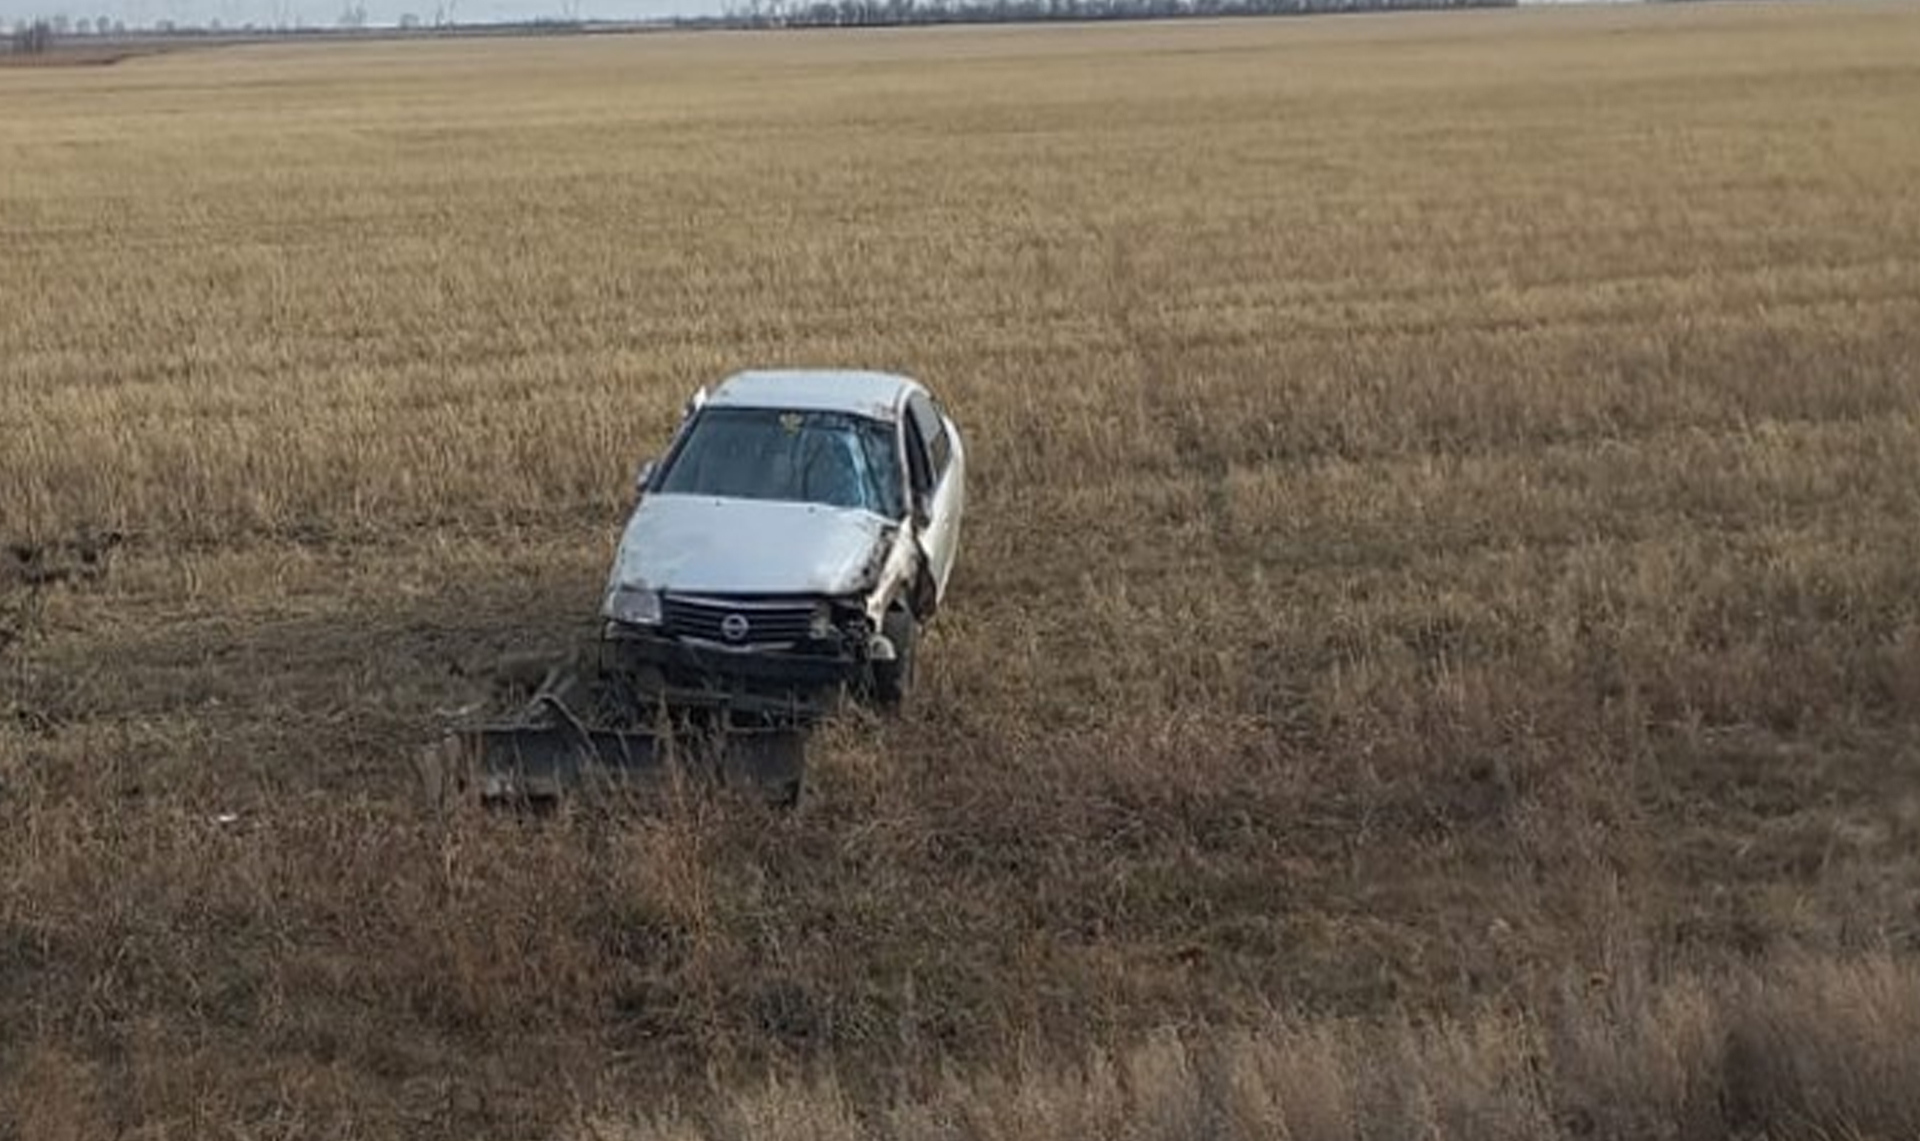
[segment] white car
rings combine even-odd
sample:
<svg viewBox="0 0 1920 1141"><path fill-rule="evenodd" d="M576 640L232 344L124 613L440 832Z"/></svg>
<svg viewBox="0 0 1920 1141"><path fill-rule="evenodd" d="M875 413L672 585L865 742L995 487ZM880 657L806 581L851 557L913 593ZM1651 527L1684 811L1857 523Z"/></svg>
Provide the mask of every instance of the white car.
<svg viewBox="0 0 1920 1141"><path fill-rule="evenodd" d="M745 371L695 395L664 456L640 469L638 500L625 529L603 599L602 666L633 677L640 692L728 694L733 703L812 701L850 689L896 705L911 687L919 633L940 608L952 572L965 504L966 452L957 427L925 387L910 378L876 371Z"/></svg>

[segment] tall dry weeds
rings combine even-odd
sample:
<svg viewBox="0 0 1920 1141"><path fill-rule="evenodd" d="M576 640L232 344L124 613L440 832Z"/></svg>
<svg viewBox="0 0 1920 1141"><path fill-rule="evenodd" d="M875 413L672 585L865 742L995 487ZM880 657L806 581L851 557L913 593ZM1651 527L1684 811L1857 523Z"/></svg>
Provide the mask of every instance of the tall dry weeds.
<svg viewBox="0 0 1920 1141"><path fill-rule="evenodd" d="M865 1141L1035 1141L1064 1137L1183 1141L1191 1138L1418 1141L1422 1139L1666 1139L1897 1137L1912 1135L1920 1115L1920 1060L1912 1049L1914 1012L1920 1009L1920 978L1910 962L1874 960L1786 964L1727 977L1678 979L1650 988L1570 988L1546 1010L1481 1014L1419 1025L1279 1020L1229 1033L1160 1036L1116 1054L1094 1053L1073 1066L1035 1065L943 1084L922 1096L866 1105L830 1076L718 1092L702 1113L590 1118L576 1135L642 1141Z"/></svg>

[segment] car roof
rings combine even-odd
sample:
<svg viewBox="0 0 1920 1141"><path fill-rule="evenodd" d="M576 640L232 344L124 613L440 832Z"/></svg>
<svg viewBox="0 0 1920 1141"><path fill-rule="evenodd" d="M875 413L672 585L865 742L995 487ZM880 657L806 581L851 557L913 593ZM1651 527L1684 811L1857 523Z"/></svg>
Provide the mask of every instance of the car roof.
<svg viewBox="0 0 1920 1141"><path fill-rule="evenodd" d="M794 370L754 370L731 375L714 388L706 402L707 406L806 410L813 411L837 411L894 421L905 394L923 387L909 377L881 372L853 370Z"/></svg>

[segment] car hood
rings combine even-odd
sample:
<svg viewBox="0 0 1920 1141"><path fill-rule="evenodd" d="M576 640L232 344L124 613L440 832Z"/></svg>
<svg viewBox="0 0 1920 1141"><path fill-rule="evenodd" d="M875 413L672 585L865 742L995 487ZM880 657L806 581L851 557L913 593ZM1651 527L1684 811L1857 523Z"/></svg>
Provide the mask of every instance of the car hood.
<svg viewBox="0 0 1920 1141"><path fill-rule="evenodd" d="M684 593L845 595L867 589L882 563L894 523L867 511L812 504L651 493L642 499L626 525L608 585L608 598L621 591L658 590Z"/></svg>

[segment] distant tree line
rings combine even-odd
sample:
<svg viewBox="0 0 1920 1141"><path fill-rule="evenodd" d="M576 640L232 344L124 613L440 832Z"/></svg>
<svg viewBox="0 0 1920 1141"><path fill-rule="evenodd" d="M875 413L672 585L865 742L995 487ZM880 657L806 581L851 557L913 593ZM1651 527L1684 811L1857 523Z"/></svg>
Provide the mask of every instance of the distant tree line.
<svg viewBox="0 0 1920 1141"><path fill-rule="evenodd" d="M783 0L750 0L746 8L731 8L722 16L681 21L688 24L752 28L781 27L864 27L939 24L1163 19L1203 17L1345 13L1399 10L1430 10L1513 7L1518 0Z"/></svg>
<svg viewBox="0 0 1920 1141"><path fill-rule="evenodd" d="M37 20L18 25L13 31L11 38L11 48L15 53L25 55L40 55L46 53L51 47L54 41L54 32L52 24L44 20Z"/></svg>
<svg viewBox="0 0 1920 1141"><path fill-rule="evenodd" d="M403 12L393 29L405 33L510 34L514 32L554 33L600 31L665 24L697 28L826 28L1068 21L1158 20L1191 17L1263 16L1514 7L1519 0L749 0L731 5L720 15L632 23L584 21L579 16L580 0L558 0L559 14L494 25L463 25L454 18L454 0L443 0L430 18ZM21 55L42 55L68 36L183 36L270 35L323 36L331 32L358 35L374 29L364 0L347 0L332 28L280 25L227 27L217 18L204 25L181 25L170 19L158 19L149 27L132 30L121 20L56 17L18 23L9 32L0 24L0 44Z"/></svg>
<svg viewBox="0 0 1920 1141"><path fill-rule="evenodd" d="M73 18L63 14L52 17L24 21L14 26L5 41L14 53L24 55L45 55L60 41L73 36L125 36L128 30L124 21L104 16L92 19L85 17Z"/></svg>

